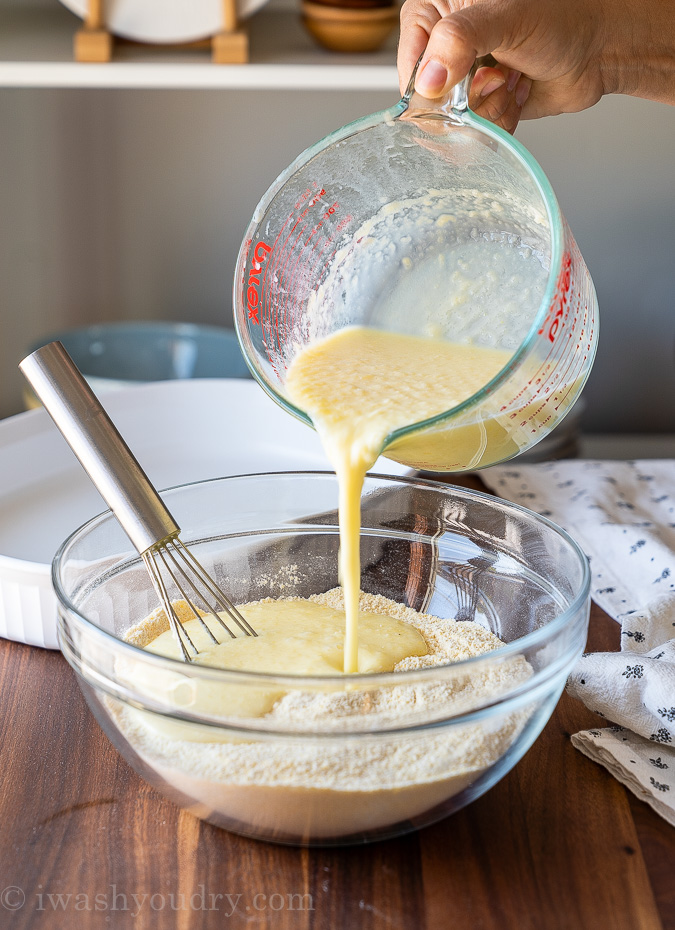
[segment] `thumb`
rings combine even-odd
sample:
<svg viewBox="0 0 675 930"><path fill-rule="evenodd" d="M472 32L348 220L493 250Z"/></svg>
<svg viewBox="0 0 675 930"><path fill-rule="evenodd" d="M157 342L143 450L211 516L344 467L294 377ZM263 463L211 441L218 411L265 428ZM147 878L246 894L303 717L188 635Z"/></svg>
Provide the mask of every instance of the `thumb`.
<svg viewBox="0 0 675 930"><path fill-rule="evenodd" d="M436 22L431 30L422 62L416 78L416 90L425 97L432 98L439 97L465 77L478 57L512 45L514 30L514 3L503 0L495 3L488 0L478 0L478 2L443 17Z"/></svg>

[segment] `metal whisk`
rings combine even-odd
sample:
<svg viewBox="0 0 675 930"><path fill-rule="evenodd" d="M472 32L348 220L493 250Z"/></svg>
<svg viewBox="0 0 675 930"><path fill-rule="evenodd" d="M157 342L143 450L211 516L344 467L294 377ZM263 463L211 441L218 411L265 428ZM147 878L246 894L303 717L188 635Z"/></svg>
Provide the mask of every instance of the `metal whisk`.
<svg viewBox="0 0 675 930"><path fill-rule="evenodd" d="M219 642L204 620L203 613L210 614L232 639L237 636L218 613L223 611L245 635L256 636L256 632L179 538L180 529L143 470L61 343L53 342L35 351L18 365L58 428L141 556L186 662L191 661L198 651L178 616L168 590L174 585L213 643Z"/></svg>

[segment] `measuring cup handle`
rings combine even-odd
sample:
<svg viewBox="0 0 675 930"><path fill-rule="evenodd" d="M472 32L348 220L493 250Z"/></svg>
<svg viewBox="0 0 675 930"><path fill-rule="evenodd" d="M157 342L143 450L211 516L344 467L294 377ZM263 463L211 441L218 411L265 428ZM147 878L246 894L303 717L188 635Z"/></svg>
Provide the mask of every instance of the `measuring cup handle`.
<svg viewBox="0 0 675 930"><path fill-rule="evenodd" d="M468 95L470 86L478 64L477 60L467 75L455 85L451 89L444 97L433 100L424 97L415 90L415 80L423 55L421 55L416 63L405 93L402 100L410 114L426 114L431 115L435 113L442 115L455 121L461 121L461 117L468 108Z"/></svg>

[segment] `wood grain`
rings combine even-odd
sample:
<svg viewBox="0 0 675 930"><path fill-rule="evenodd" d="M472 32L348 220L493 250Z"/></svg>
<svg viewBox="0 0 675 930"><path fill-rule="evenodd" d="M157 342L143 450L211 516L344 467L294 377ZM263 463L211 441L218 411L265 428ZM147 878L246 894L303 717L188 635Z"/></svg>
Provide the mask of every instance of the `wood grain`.
<svg viewBox="0 0 675 930"><path fill-rule="evenodd" d="M124 763L93 720L68 666L59 654L0 641L0 734L2 741L0 815L0 927L48 930L103 928L149 930L238 927L307 930L410 928L442 930L675 930L675 831L598 766L570 746L569 733L600 723L582 704L564 694L546 729L517 767L481 799L436 825L397 840L343 849L294 849L243 839L201 822L164 800ZM618 626L594 606L589 649L618 649Z"/></svg>

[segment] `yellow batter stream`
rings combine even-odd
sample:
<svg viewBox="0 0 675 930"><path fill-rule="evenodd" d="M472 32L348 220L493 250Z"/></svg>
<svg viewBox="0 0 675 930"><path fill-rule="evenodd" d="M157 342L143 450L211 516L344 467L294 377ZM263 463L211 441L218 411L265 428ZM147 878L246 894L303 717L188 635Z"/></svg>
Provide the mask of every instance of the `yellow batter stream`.
<svg viewBox="0 0 675 930"><path fill-rule="evenodd" d="M344 591L346 622L344 649L344 672L364 671L359 665L360 519L360 498L365 475L375 462L393 431L436 416L454 407L484 387L508 363L510 352L457 344L361 327L347 327L303 349L294 360L287 374L286 387L291 402L310 415L337 475L339 486L340 554L340 578Z"/></svg>

